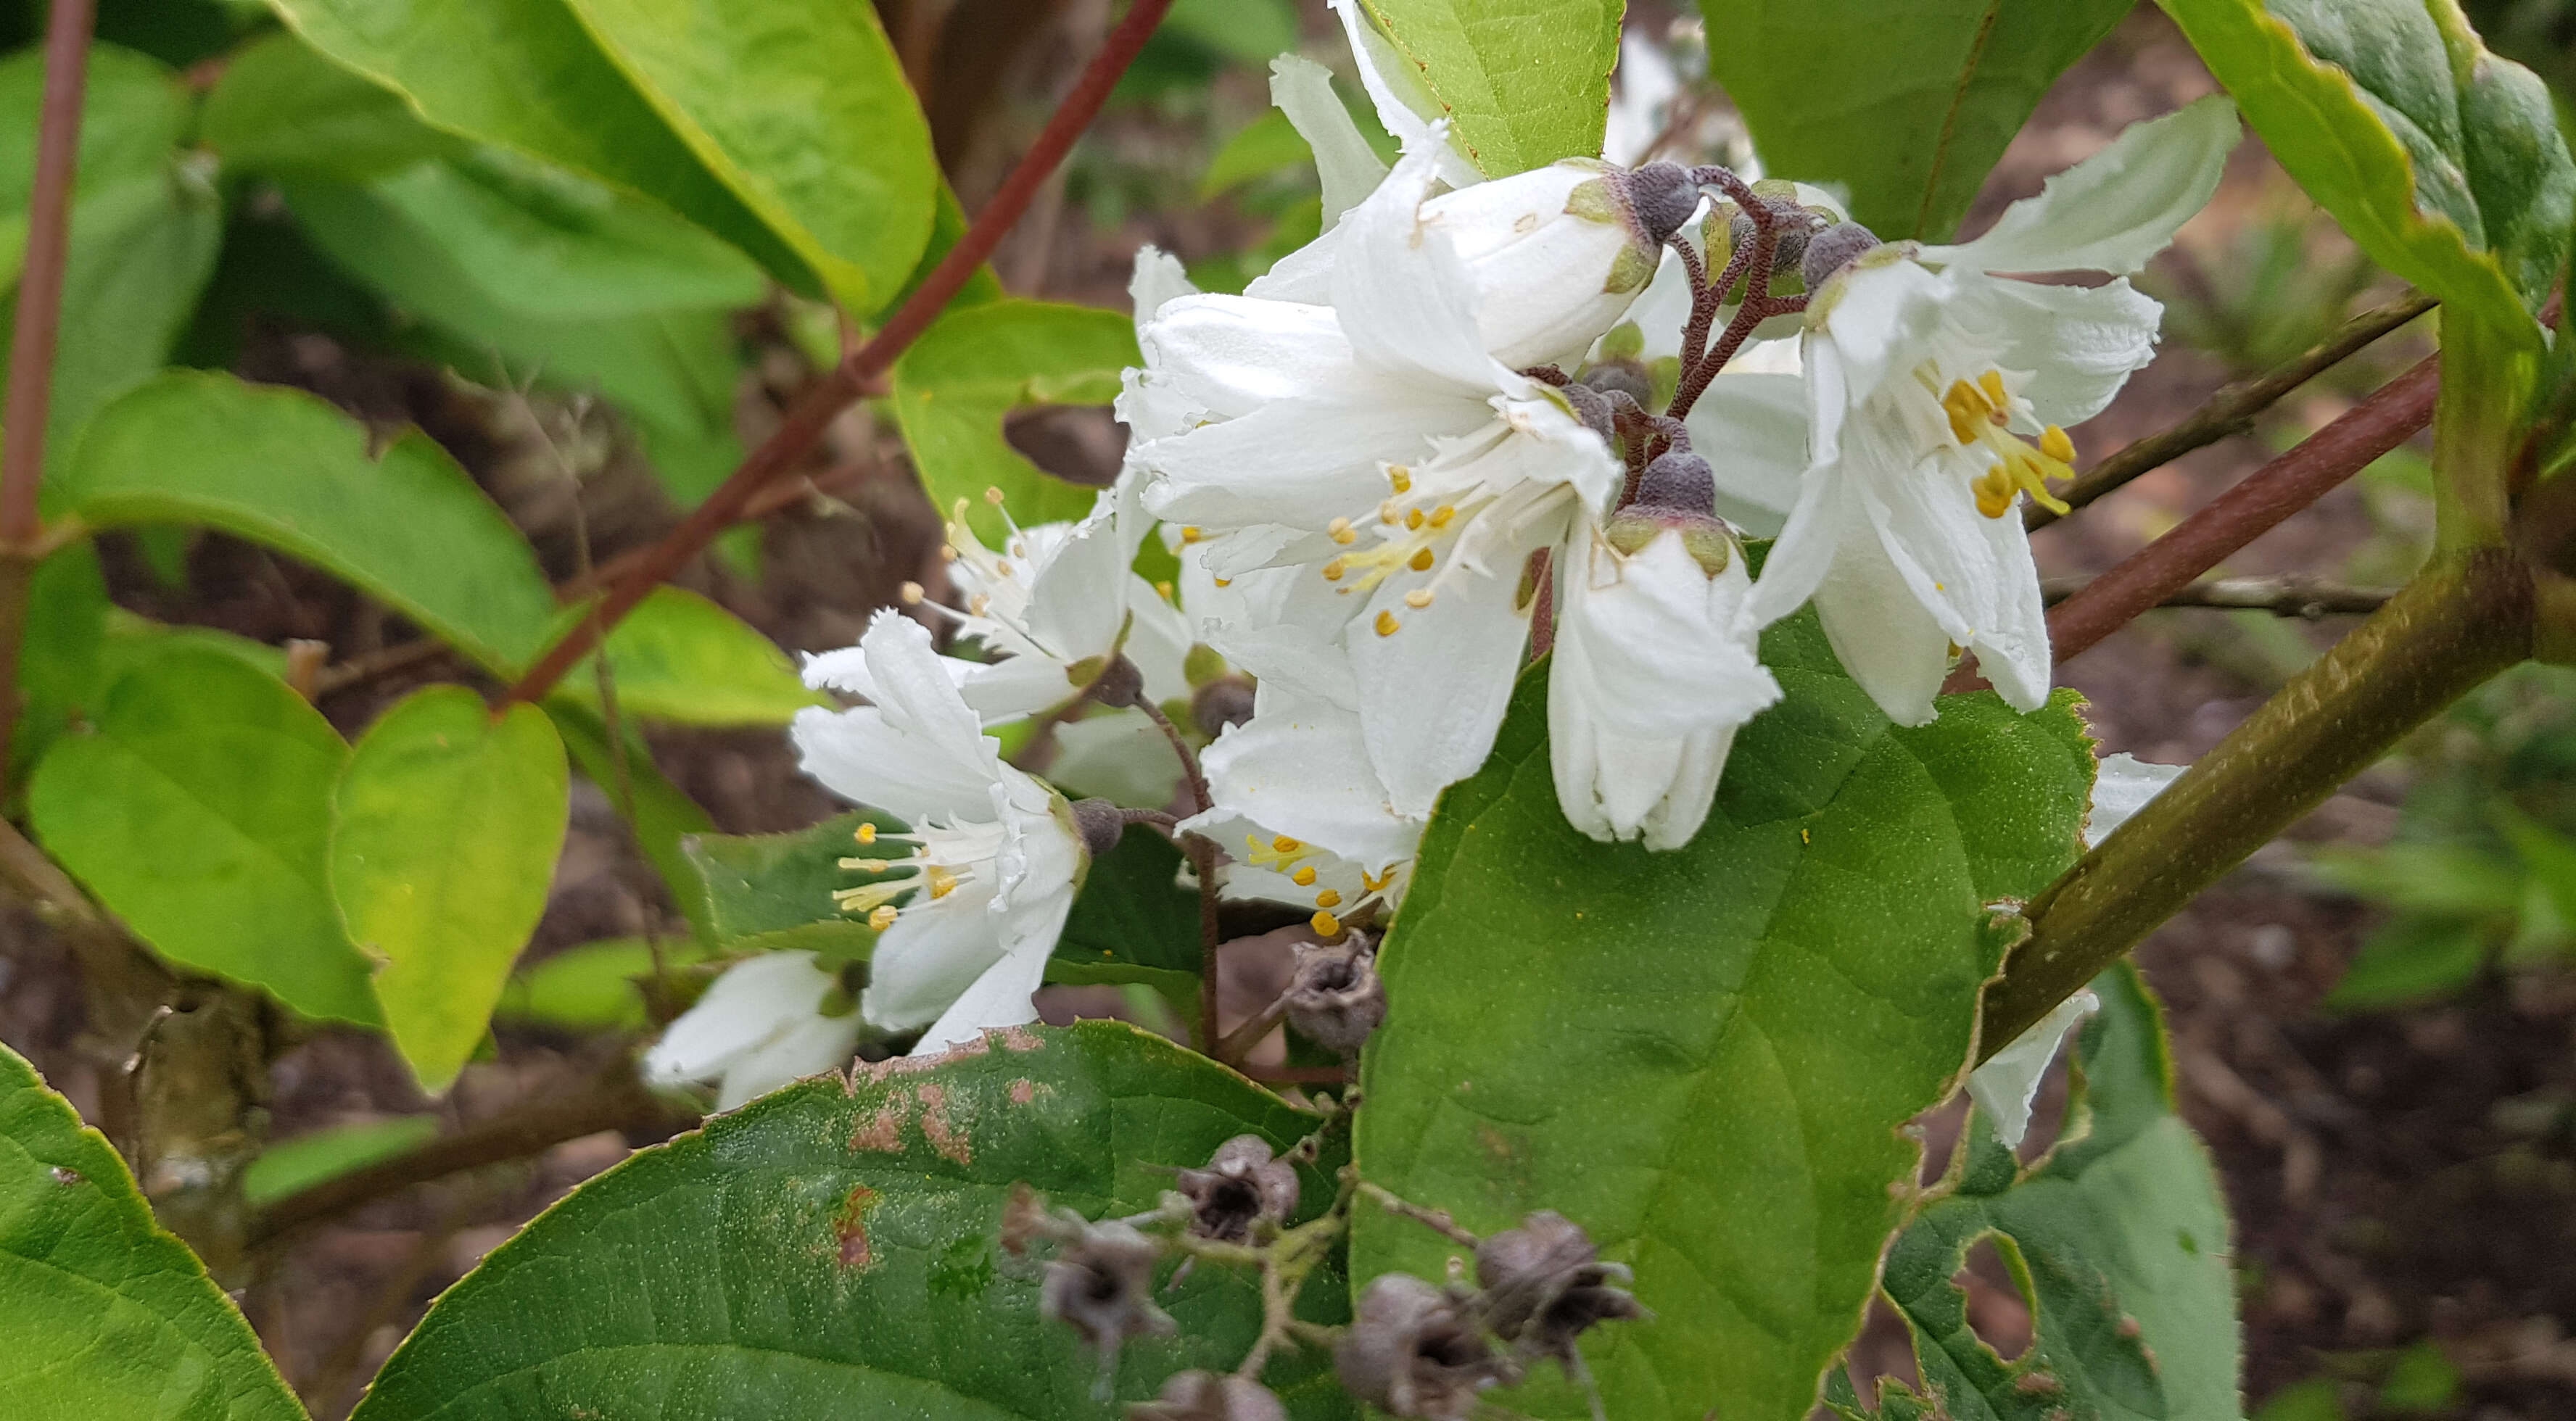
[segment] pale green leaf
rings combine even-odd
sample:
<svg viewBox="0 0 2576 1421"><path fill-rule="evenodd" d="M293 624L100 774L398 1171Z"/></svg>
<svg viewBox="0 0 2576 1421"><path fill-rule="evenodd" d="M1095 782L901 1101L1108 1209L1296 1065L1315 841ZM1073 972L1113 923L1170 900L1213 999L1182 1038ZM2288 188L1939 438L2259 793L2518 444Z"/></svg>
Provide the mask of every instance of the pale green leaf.
<svg viewBox="0 0 2576 1421"><path fill-rule="evenodd" d="M1259 1317L1257 1288L1243 1274L1203 1264L1156 1299L1179 1323L1176 1335L1132 1340L1119 1358L1112 1401L1092 1400L1096 1355L1070 1329L1037 1316L1038 1269L1000 1251L1002 1207L1021 1181L1094 1217L1150 1209L1178 1166L1200 1165L1221 1141L1249 1131L1284 1149L1318 1123L1228 1070L1120 1022L1000 1032L958 1054L859 1067L854 1083L825 1078L768 1095L668 1144L643 1151L574 1192L447 1291L378 1377L353 1421L478 1421L587 1414L637 1421L753 1417L776 1421L912 1416L967 1420L1114 1418L1182 1367L1232 1368L1252 1339ZM1265 1377L1305 1421L1352 1416L1319 1355L1288 1346L1275 1355ZM1340 1150L1301 1171L1305 1217L1325 1207ZM1326 1275L1308 1293L1327 1304L1338 1280Z"/></svg>
<svg viewBox="0 0 2576 1421"><path fill-rule="evenodd" d="M399 94L326 59L291 33L276 33L254 41L231 56L207 99L200 121L200 139L232 168L274 175L315 174L358 180L391 173L464 146L455 138L423 124Z"/></svg>
<svg viewBox="0 0 2576 1421"><path fill-rule="evenodd" d="M520 704L495 717L479 695L460 686L438 685L415 692L383 714L360 739L337 785L330 845L330 885L352 940L378 964L372 984L393 1042L426 1091L443 1092L481 1041L510 970L544 909L568 821L568 771L561 743L541 709Z"/></svg>
<svg viewBox="0 0 2576 1421"><path fill-rule="evenodd" d="M1364 1061L1356 1153L1368 1176L1483 1233L1548 1207L1588 1229L1608 1257L1631 1265L1654 1323L1603 1329L1586 1350L1614 1417L1798 1421L1815 1402L1820 1373L1851 1338L1917 1156L1898 1128L1947 1094L1969 1056L1978 995L2016 924L1990 918L1988 904L2030 897L2074 860L2093 760L2068 696L2025 718L1989 694L1947 697L1933 725L1895 729L1841 671L1811 614L1766 632L1761 650L1787 697L1739 733L1709 823L1684 851L1593 843L1565 823L1547 762L1544 670L1528 673L1485 769L1447 792L1423 840L1413 885L1380 957L1390 1010ZM1362 1210L1354 1245L1355 1284L1392 1269L1442 1277L1444 1245L1419 1227ZM1506 1402L1531 1416L1584 1416L1584 1400L1550 1373Z"/></svg>
<svg viewBox="0 0 2576 1421"><path fill-rule="evenodd" d="M800 708L833 704L805 686L785 651L735 615L698 594L669 586L656 590L611 632L605 643L621 713L645 720L699 726L782 727ZM596 712L600 709L595 662L587 659L564 677L559 693Z"/></svg>
<svg viewBox="0 0 2576 1421"><path fill-rule="evenodd" d="M332 789L348 750L320 715L281 683L222 653L174 645L129 672L108 691L89 731L62 736L42 761L28 790L29 817L42 845L143 940L174 962L256 985L305 1015L368 1023L378 1020L363 958L347 939L331 901L326 872Z"/></svg>
<svg viewBox="0 0 2576 1421"><path fill-rule="evenodd" d="M249 385L226 375L174 371L128 394L98 416L59 491L63 506L96 528L175 522L209 527L271 547L343 578L497 673L520 668L542 649L557 612L552 592L530 549L509 521L435 443L413 431L374 454L368 430L330 404L302 391Z"/></svg>
<svg viewBox="0 0 2576 1421"><path fill-rule="evenodd" d="M1565 158L1600 156L1612 72L1617 60L1623 0L1358 0L1386 34L1400 58L1414 66L1429 94L1452 124L1452 141L1489 177L1503 177Z"/></svg>
<svg viewBox="0 0 2576 1421"><path fill-rule="evenodd" d="M557 693L545 707L576 767L599 789L629 825L639 849L666 885L672 900L702 939L714 941L696 871L682 848L687 836L708 832L714 827L705 810L661 773L630 723L622 762L600 716Z"/></svg>
<svg viewBox="0 0 2576 1421"><path fill-rule="evenodd" d="M650 982L656 963L656 944L643 938L617 938L584 943L555 953L511 976L494 1020L515 1025L543 1026L586 1033L641 1030L647 1022L642 984ZM703 949L690 939L664 937L658 944L662 966L672 973L703 961Z"/></svg>
<svg viewBox="0 0 2576 1421"><path fill-rule="evenodd" d="M183 1242L160 1228L117 1152L15 1053L0 1045L0 1340L0 1389L14 1421L300 1421L306 1416L260 1348L248 1324Z"/></svg>
<svg viewBox="0 0 2576 1421"><path fill-rule="evenodd" d="M1023 525L1081 517L1091 508L1096 492L1051 477L1009 445L1001 427L1005 414L1044 403L1109 403L1117 392L1119 371L1140 362L1131 317L1124 312L1023 300L1002 300L951 311L930 328L897 362L893 377L893 407L925 487L944 516L958 499L968 500L973 527L990 542L1003 535L999 515L982 501L987 489L999 488L1013 517Z"/></svg>
<svg viewBox="0 0 2576 1421"><path fill-rule="evenodd" d="M254 1209L407 1151L435 1136L440 1128L437 1115L420 1114L324 1128L266 1147L242 1174L243 1201Z"/></svg>
<svg viewBox="0 0 2576 1421"><path fill-rule="evenodd" d="M1711 72L1740 109L1771 175L1847 188L1852 218L1887 239L1946 240L1966 213L1987 175L2053 82L2131 9L2131 0L1700 0L1708 31Z"/></svg>

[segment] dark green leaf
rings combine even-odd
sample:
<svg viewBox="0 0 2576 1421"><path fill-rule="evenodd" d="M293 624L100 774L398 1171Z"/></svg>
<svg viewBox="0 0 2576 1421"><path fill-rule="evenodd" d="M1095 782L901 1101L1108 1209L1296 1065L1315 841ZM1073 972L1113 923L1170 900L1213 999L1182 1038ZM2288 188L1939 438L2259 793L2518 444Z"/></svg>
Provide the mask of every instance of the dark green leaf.
<svg viewBox="0 0 2576 1421"><path fill-rule="evenodd" d="M1117 395L1120 370L1139 361L1132 320L1120 312L1024 300L1005 300L949 311L898 360L892 381L894 410L933 504L945 515L957 500L969 500L974 527L989 541L1003 536L998 515L981 500L987 488L1000 488L1013 515L1024 524L1081 517L1091 508L1095 492L1050 477L1014 449L1003 436L1002 419L1013 410L1046 403L1107 404Z"/></svg>
<svg viewBox="0 0 2576 1421"><path fill-rule="evenodd" d="M1093 1217L1151 1208L1174 1167L1201 1164L1220 1141L1248 1130L1284 1149L1316 1123L1223 1068L1118 1022L1085 1022L1070 1029L1009 1030L945 1057L861 1066L853 1084L827 1079L782 1090L630 1160L576 1191L446 1293L377 1379L354 1421L472 1420L589 1413L632 1421L760 1417L767 1421L842 1421L843 1417L1112 1418L1183 1366L1231 1368L1252 1338L1260 1309L1249 1280L1207 1264L1159 1295L1179 1334L1130 1343L1117 1369L1115 1403L1090 1399L1096 1360L1070 1330L1037 1317L1037 1268L1000 1253L997 1226L1012 1184L1023 1180ZM1350 1416L1318 1357L1284 1348L1266 1375L1303 1418ZM1332 1153L1303 1173L1305 1212L1317 1212L1331 1196Z"/></svg>
<svg viewBox="0 0 2576 1421"><path fill-rule="evenodd" d="M1687 849L1668 853L1591 842L1565 823L1547 762L1544 669L1527 674L1486 768L1448 791L1424 837L1412 889L1380 958L1391 1010L1365 1056L1357 1154L1369 1177L1482 1233L1516 1223L1527 1210L1554 1208L1590 1231L1608 1257L1631 1264L1653 1324L1605 1329L1589 1351L1613 1416L1796 1421L1814 1404L1821 1370L1848 1342L1899 1207L1889 1190L1918 1166L1898 1127L1947 1094L1968 1056L1979 991L2018 925L1985 905L2030 897L2073 860L2093 762L2069 695L2024 718L1989 694L1947 697L1933 725L1894 729L1841 670L1810 614L1768 631L1761 651L1788 695L1739 734L1709 823ZM1355 1283L1394 1268L1440 1278L1443 1246L1423 1229L1362 1211L1354 1244ZM1584 1415L1585 1402L1551 1375L1507 1403L1530 1415Z"/></svg>
<svg viewBox="0 0 2576 1421"><path fill-rule="evenodd" d="M424 1090L444 1091L484 1037L508 973L543 911L568 822L568 771L561 742L540 709L522 704L496 716L479 695L461 686L437 685L418 690L382 715L360 739L336 789L330 863L330 883L351 939L378 964L372 983L392 1040Z"/></svg>
<svg viewBox="0 0 2576 1421"><path fill-rule="evenodd" d="M785 652L758 631L706 598L679 588L658 588L610 633L606 643L620 711L640 719L699 726L782 727L800 708L830 704L828 699L806 688ZM560 694L597 711L598 697L595 663L586 660L564 678Z"/></svg>
<svg viewBox="0 0 2576 1421"><path fill-rule="evenodd" d="M700 885L701 901L716 944L727 951L812 950L837 959L866 958L877 936L862 919L843 914L832 897L833 891L863 882L861 873L839 867L843 858L900 858L910 847L888 840L865 846L854 837L863 824L874 823L884 834L900 834L905 826L885 816L863 811L838 816L806 829L787 833L741 836L698 834L683 843Z"/></svg>
<svg viewBox="0 0 2576 1421"><path fill-rule="evenodd" d="M2576 206L2576 175L2544 85L2524 68L2489 54L2452 0L2161 0L2280 163L2377 263L2508 337L2536 349L2540 330L2529 317L2559 275Z"/></svg>
<svg viewBox="0 0 2576 1421"><path fill-rule="evenodd" d="M1711 72L1741 109L1769 171L1780 176L1849 186L1852 218L1888 239L1946 240L1967 211L1988 173L2053 82L2130 10L2132 0L1700 0L1708 29Z"/></svg>
<svg viewBox="0 0 2576 1421"><path fill-rule="evenodd" d="M820 288L801 257L696 157L592 38L565 0L277 0L276 9L303 38L331 58L407 96L427 121L438 127L583 172L655 201L742 249L784 282L810 293Z"/></svg>
<svg viewBox="0 0 2576 1421"><path fill-rule="evenodd" d="M1563 157L1599 157L1606 120L1610 76L1617 60L1623 0L1522 0L1500 5L1489 0L1359 0L1453 123L1453 140L1488 177L1501 177L1546 165Z"/></svg>
<svg viewBox="0 0 2576 1421"><path fill-rule="evenodd" d="M2368 1011L2421 1002L2457 992L2473 982L2491 957L2492 945L2478 922L2437 914L2401 914L2369 937L2324 1000L2328 1008L2345 1011Z"/></svg>
<svg viewBox="0 0 2576 1421"><path fill-rule="evenodd" d="M2078 1415L2112 1421L2234 1421L2242 1415L2230 1223L2214 1168L2199 1142L2175 1112L2172 1065L2158 1009L2134 969L2123 965L2093 984L2104 1008L2080 1038L2080 1088L2061 1147L2025 1174L1982 1117L1971 1122L1950 1196L1932 1205L1898 1237L1887 1258L1883 1284L1911 1328L1926 1395L1942 1397L1955 1417L2023 1421ZM1974 1241L1996 1237L2030 1306L2035 1335L2027 1351L2007 1364L1970 1330L1965 1293L1952 1282Z"/></svg>
<svg viewBox="0 0 2576 1421"><path fill-rule="evenodd" d="M1198 894L1175 881L1185 861L1179 849L1158 833L1142 825L1129 827L1114 852L1092 861L1047 968L1047 980L1070 983L1140 983L1153 987L1186 1016L1195 1015L1202 948Z"/></svg>
<svg viewBox="0 0 2576 1421"><path fill-rule="evenodd" d="M397 93L335 64L288 32L257 39L230 57L207 100L200 122L200 138L232 167L274 175L323 175L358 181L396 172L428 158L463 149L461 141L423 124Z"/></svg>
<svg viewBox="0 0 2576 1421"><path fill-rule="evenodd" d="M9 1397L12 1417L41 1421L299 1421L306 1416L259 1347L248 1325L183 1242L161 1229L115 1150L13 1052L0 1046L0 1236L0 1354L0 1396Z"/></svg>
<svg viewBox="0 0 2576 1421"><path fill-rule="evenodd" d="M77 195L84 197L130 180L165 173L188 122L188 98L172 72L158 60L103 42L90 48L75 177ZM9 140L0 144L0 262L13 283L23 254L43 84L41 52L32 46L0 59L0 133Z"/></svg>
<svg viewBox="0 0 2576 1421"><path fill-rule="evenodd" d="M29 588L17 683L25 699L9 755L13 778L91 703L102 686L102 646L106 638L110 604L96 548L84 540L53 553L35 568Z"/></svg>
<svg viewBox="0 0 2576 1421"><path fill-rule="evenodd" d="M27 794L33 826L46 849L158 952L178 963L257 985L306 1015L373 1024L377 1017L364 959L346 939L325 878L332 789L349 751L321 716L282 684L227 655L176 645L123 676L107 694L90 733L64 735L42 761Z"/></svg>
<svg viewBox="0 0 2576 1421"><path fill-rule="evenodd" d="M228 376L174 371L136 390L100 414L59 490L64 506L96 528L169 521L198 524L258 542L331 572L376 597L491 670L505 673L535 658L555 620L555 601L533 553L507 519L436 444L412 431L373 456L368 430L329 404L304 392L248 385Z"/></svg>
<svg viewBox="0 0 2576 1421"><path fill-rule="evenodd" d="M629 726L622 768L604 723L596 714L557 695L545 707L576 767L604 794L630 826L640 850L662 878L674 903L701 938L713 939L696 870L682 848L687 837L713 829L705 810L660 772L649 751Z"/></svg>
<svg viewBox="0 0 2576 1421"><path fill-rule="evenodd" d="M245 1170L242 1177L243 1200L254 1209L407 1151L435 1136L440 1129L437 1115L419 1114L323 1128L268 1147Z"/></svg>

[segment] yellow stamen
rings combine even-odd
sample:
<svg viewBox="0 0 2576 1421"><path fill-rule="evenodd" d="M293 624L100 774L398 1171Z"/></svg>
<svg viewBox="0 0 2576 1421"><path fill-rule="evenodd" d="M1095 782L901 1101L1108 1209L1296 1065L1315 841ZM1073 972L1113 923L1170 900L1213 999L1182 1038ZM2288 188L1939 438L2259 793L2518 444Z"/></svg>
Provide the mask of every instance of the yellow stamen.
<svg viewBox="0 0 2576 1421"><path fill-rule="evenodd" d="M1323 578L1328 581L1338 581L1346 571L1346 560L1337 556L1325 564L1321 570Z"/></svg>
<svg viewBox="0 0 2576 1421"><path fill-rule="evenodd" d="M1412 479L1408 470L1404 466L1390 465L1387 471L1389 480L1394 492L1400 495L1409 492L1412 485Z"/></svg>
<svg viewBox="0 0 2576 1421"><path fill-rule="evenodd" d="M978 593L970 599L969 606L970 614L977 617L982 617L986 615L990 605L990 597L986 594Z"/></svg>
<svg viewBox="0 0 2576 1421"><path fill-rule="evenodd" d="M1301 847L1301 842L1293 837L1282 835L1273 838L1271 845L1273 851L1280 853L1293 853Z"/></svg>
<svg viewBox="0 0 2576 1421"><path fill-rule="evenodd" d="M1992 404L1999 407L2008 403L2008 397L2001 374L1998 370L1990 369L1978 377L1979 385Z"/></svg>
<svg viewBox="0 0 2576 1421"><path fill-rule="evenodd" d="M935 900L946 896L958 886L960 879L955 873L938 865L929 865L924 872L924 878L929 890L930 897Z"/></svg>
<svg viewBox="0 0 2576 1421"><path fill-rule="evenodd" d="M2075 456L2075 448L2063 428L2052 424L2044 428L2039 446L2041 453L2062 464L2071 464Z"/></svg>
<svg viewBox="0 0 2576 1421"><path fill-rule="evenodd" d="M1204 539L1205 535L1203 529L1195 526L1186 526L1181 529L1181 540L1186 545L1196 544Z"/></svg>
<svg viewBox="0 0 2576 1421"><path fill-rule="evenodd" d="M1231 579L1221 578L1214 578L1213 585L1220 589L1229 588L1232 584Z"/></svg>
<svg viewBox="0 0 2576 1421"><path fill-rule="evenodd" d="M855 830L854 840L861 845L871 845L875 843L878 835L877 826L872 822L864 822Z"/></svg>
<svg viewBox="0 0 2576 1421"><path fill-rule="evenodd" d="M1390 610L1382 610L1375 619L1374 628L1377 634L1382 637L1392 636L1400 627L1400 622Z"/></svg>
<svg viewBox="0 0 2576 1421"><path fill-rule="evenodd" d="M1416 552L1407 565L1415 571L1424 571L1431 568L1435 560L1432 550L1427 546Z"/></svg>
<svg viewBox="0 0 2576 1421"><path fill-rule="evenodd" d="M920 583L912 581L905 581L900 586L899 593L901 601L907 605L918 605L925 599L926 591Z"/></svg>
<svg viewBox="0 0 2576 1421"><path fill-rule="evenodd" d="M984 499L991 506L997 507L1001 506L1004 500L1004 492L997 486L988 486L984 493Z"/></svg>
<svg viewBox="0 0 2576 1421"><path fill-rule="evenodd" d="M1316 894L1315 901L1319 908L1331 908L1339 906L1342 901L1341 895L1334 889L1327 887Z"/></svg>
<svg viewBox="0 0 2576 1421"><path fill-rule="evenodd" d="M1310 925L1321 938L1330 939L1338 937L1342 931L1341 923L1331 912L1319 909L1310 920Z"/></svg>
<svg viewBox="0 0 2576 1421"><path fill-rule="evenodd" d="M1163 599L1168 602L1175 600L1175 592L1173 583L1169 580L1159 580L1154 585L1156 590Z"/></svg>
<svg viewBox="0 0 2576 1421"><path fill-rule="evenodd" d="M1454 516L1456 511L1453 505L1443 504L1436 508L1429 517L1430 526L1436 529L1445 527Z"/></svg>
<svg viewBox="0 0 2576 1421"><path fill-rule="evenodd" d="M952 562L957 560L960 554L954 545L943 543L939 550L939 556L945 562Z"/></svg>
<svg viewBox="0 0 2576 1421"><path fill-rule="evenodd" d="M1410 530L1419 530L1425 522L1425 515L1420 508L1416 507L1407 511L1404 517L1405 526Z"/></svg>
<svg viewBox="0 0 2576 1421"><path fill-rule="evenodd" d="M1312 865L1299 867L1291 876L1293 882L1302 887L1311 885L1316 881L1317 871Z"/></svg>
<svg viewBox="0 0 2576 1421"><path fill-rule="evenodd" d="M1335 517L1328 526L1327 533L1335 543L1346 546L1356 542L1357 534L1352 526L1351 520L1345 517Z"/></svg>
<svg viewBox="0 0 2576 1421"><path fill-rule="evenodd" d="M882 932L893 926L899 915L899 909L889 904L877 908L871 912L867 920L869 926L876 931Z"/></svg>
<svg viewBox="0 0 2576 1421"><path fill-rule="evenodd" d="M1005 579L1010 578L1014 575L1013 565L1007 560L997 560L996 565L997 575Z"/></svg>
<svg viewBox="0 0 2576 1421"><path fill-rule="evenodd" d="M1392 881L1395 875L1394 866L1390 865L1383 876L1369 874L1366 870L1362 870L1362 883L1365 892L1376 893L1384 890Z"/></svg>
<svg viewBox="0 0 2576 1421"><path fill-rule="evenodd" d="M1426 588L1417 588L1406 592L1404 599L1409 606L1417 610L1428 607L1434 600L1433 590Z"/></svg>

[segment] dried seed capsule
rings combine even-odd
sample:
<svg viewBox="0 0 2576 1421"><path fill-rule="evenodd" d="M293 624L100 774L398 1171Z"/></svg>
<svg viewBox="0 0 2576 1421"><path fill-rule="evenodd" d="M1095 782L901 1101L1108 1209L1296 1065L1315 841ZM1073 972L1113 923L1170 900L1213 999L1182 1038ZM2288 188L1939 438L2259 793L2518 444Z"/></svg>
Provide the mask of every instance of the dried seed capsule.
<svg viewBox="0 0 2576 1421"><path fill-rule="evenodd" d="M1529 1213L1521 1228L1490 1236L1477 1250L1476 1267L1485 1319L1497 1334L1514 1342L1524 1357L1554 1357L1571 1372L1578 1366L1576 1338L1597 1322L1640 1318L1645 1312L1632 1295L1612 1282L1626 1283L1632 1275L1624 1265L1600 1262L1587 1232L1552 1210Z"/></svg>
<svg viewBox="0 0 2576 1421"><path fill-rule="evenodd" d="M1357 1306L1355 1318L1336 1348L1336 1370L1348 1393L1401 1417L1427 1417L1455 1421L1472 1413L1479 1391L1518 1377L1511 1360L1495 1352L1471 1317L1460 1296L1407 1274L1385 1274L1372 1282Z"/></svg>
<svg viewBox="0 0 2576 1421"><path fill-rule="evenodd" d="M1257 1221L1283 1223L1296 1209L1301 1187L1294 1166L1273 1156L1270 1146L1258 1136L1244 1133L1220 1145L1204 1168L1179 1170L1175 1188L1191 1202L1194 1212L1190 1231L1198 1236L1229 1242L1248 1240Z"/></svg>
<svg viewBox="0 0 2576 1421"><path fill-rule="evenodd" d="M1128 1337L1146 1334L1168 1334L1175 1330L1174 1321L1152 1302L1153 1276L1161 1249L1129 1224L1110 1221L1093 1223L1046 1268L1040 1290L1040 1315L1069 1324L1100 1352L1104 1378L1113 1370L1119 1349Z"/></svg>
<svg viewBox="0 0 2576 1421"><path fill-rule="evenodd" d="M1130 1405L1127 1414L1129 1421L1287 1421L1283 1405L1271 1391L1250 1379L1196 1370L1177 1373L1166 1381L1157 1401Z"/></svg>
<svg viewBox="0 0 2576 1421"><path fill-rule="evenodd" d="M1290 1027L1318 1044L1347 1054L1356 1052L1386 1016L1384 988L1374 965L1374 946L1361 934L1353 932L1332 943L1298 943L1292 980L1283 997Z"/></svg>

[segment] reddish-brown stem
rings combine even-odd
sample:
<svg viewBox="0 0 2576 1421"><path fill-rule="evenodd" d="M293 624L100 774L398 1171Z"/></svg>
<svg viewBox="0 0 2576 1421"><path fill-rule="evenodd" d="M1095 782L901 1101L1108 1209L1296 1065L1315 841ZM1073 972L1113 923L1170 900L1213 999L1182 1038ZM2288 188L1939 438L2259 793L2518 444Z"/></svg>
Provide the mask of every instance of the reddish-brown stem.
<svg viewBox="0 0 2576 1421"><path fill-rule="evenodd" d="M0 549L26 550L39 533L38 499L62 295L85 78L85 62L94 16L94 0L54 0L47 30L42 104L5 404L0 411Z"/></svg>
<svg viewBox="0 0 2576 1421"><path fill-rule="evenodd" d="M2049 613L2049 630L2057 662L2070 660L2150 608L2160 604L2259 536L2424 428L2431 418L2439 377L2435 358L2427 358L2291 449L2199 509L2172 530L2095 580Z"/></svg>
<svg viewBox="0 0 2576 1421"><path fill-rule="evenodd" d="M631 610L745 513L762 489L810 450L837 416L864 393L925 330L995 249L1093 118L1173 1L1135 0L1031 147L967 230L886 324L796 402L777 431L750 454L734 474L645 556L636 561L604 594L596 612L572 628L510 688L509 702L537 702Z"/></svg>

